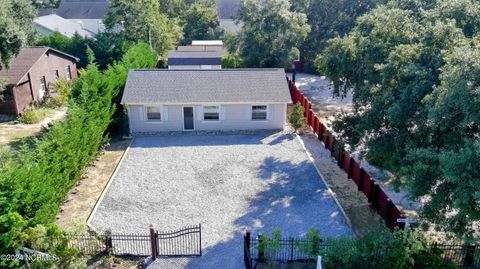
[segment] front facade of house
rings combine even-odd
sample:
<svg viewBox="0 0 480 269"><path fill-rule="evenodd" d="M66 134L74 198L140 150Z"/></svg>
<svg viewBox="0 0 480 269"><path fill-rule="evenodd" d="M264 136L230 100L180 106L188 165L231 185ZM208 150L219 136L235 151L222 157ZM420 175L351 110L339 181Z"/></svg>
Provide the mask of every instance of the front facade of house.
<svg viewBox="0 0 480 269"><path fill-rule="evenodd" d="M29 47L22 49L18 55L10 63L9 68L0 70L0 78L6 81L7 88L3 95L3 101L0 102L0 114L13 114L20 117L34 101L40 102L47 96L49 85L59 79L71 80L77 77L76 63L78 59L72 56L56 50L46 47Z"/></svg>
<svg viewBox="0 0 480 269"><path fill-rule="evenodd" d="M280 69L224 69L220 70L130 70L122 102L128 110L130 133L134 134L143 133L152 133L174 131L221 131L244 130L279 130L284 128L286 123L287 104L291 102L284 71Z"/></svg>

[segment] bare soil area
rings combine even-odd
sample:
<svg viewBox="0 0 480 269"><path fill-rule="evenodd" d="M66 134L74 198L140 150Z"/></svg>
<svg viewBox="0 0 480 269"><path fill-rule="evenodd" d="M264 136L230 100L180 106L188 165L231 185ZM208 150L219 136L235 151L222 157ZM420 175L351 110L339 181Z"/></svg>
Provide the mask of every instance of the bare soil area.
<svg viewBox="0 0 480 269"><path fill-rule="evenodd" d="M37 124L25 124L21 123L16 120L5 122L0 122L0 146L5 146L9 148L15 149L18 144L26 138L36 136L40 134L44 128L48 127L48 125L54 121L63 119L66 115L67 111L67 108L57 108L52 114L48 116Z"/></svg>
<svg viewBox="0 0 480 269"><path fill-rule="evenodd" d="M131 140L117 140L119 139L110 141L110 146L96 160L92 166L88 168L82 180L78 182L77 186L73 188L62 206L60 214L57 217L56 223L63 229L69 228L78 223L86 223L87 220L96 203L110 179Z"/></svg>

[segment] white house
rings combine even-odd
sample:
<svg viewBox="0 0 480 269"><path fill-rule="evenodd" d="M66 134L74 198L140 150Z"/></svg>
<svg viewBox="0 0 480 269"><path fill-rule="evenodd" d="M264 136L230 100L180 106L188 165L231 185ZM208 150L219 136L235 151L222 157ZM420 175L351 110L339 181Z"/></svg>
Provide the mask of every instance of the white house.
<svg viewBox="0 0 480 269"><path fill-rule="evenodd" d="M64 36L72 38L76 32L81 36L91 38L93 37L93 33L83 29L79 24L72 22L61 17L55 14L51 14L49 15L41 16L34 19L33 24L34 28L39 34L43 36L47 36L52 34L58 32Z"/></svg>
<svg viewBox="0 0 480 269"><path fill-rule="evenodd" d="M292 103L283 69L230 69L208 70L174 70L158 69L156 70L130 70L123 95L122 101L128 112L130 133L152 133L170 131L213 131L283 129L286 123L287 104Z"/></svg>
<svg viewBox="0 0 480 269"><path fill-rule="evenodd" d="M105 30L105 27L103 23L103 19L109 10L109 2L106 0L61 0L59 7L56 11L56 14L70 21L78 24L84 29L94 34L95 35Z"/></svg>

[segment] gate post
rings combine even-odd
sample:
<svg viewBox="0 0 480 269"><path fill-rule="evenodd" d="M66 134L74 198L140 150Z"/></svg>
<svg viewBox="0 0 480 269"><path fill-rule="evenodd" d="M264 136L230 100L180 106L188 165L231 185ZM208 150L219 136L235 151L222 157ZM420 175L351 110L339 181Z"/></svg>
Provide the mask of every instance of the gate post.
<svg viewBox="0 0 480 269"><path fill-rule="evenodd" d="M463 266L469 267L474 265L475 256L476 246L477 245L468 245L467 247L466 254Z"/></svg>
<svg viewBox="0 0 480 269"><path fill-rule="evenodd" d="M157 243L156 232L153 224L151 224L149 228L150 230L150 236L151 254L152 260L156 260L158 254L157 247Z"/></svg>
<svg viewBox="0 0 480 269"><path fill-rule="evenodd" d="M105 246L106 248L105 250L109 255L113 250L112 233L110 229L108 229L105 234Z"/></svg>

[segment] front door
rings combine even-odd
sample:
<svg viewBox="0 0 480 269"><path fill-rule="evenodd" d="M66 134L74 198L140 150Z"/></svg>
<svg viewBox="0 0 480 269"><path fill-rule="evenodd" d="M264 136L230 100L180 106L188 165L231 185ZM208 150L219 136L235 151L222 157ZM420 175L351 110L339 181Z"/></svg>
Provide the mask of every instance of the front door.
<svg viewBox="0 0 480 269"><path fill-rule="evenodd" d="M194 112L193 107L183 107L184 123L184 130L194 130Z"/></svg>

